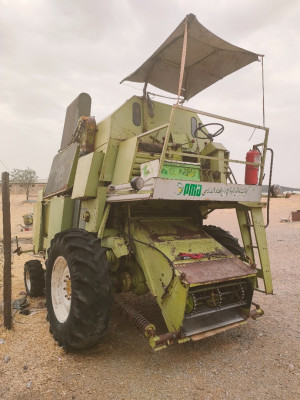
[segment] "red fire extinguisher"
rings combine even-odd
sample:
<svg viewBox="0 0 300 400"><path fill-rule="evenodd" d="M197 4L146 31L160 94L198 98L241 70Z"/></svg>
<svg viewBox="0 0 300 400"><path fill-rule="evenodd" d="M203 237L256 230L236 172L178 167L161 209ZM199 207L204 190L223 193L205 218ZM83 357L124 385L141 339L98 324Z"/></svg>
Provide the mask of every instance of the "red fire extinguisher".
<svg viewBox="0 0 300 400"><path fill-rule="evenodd" d="M258 182L258 175L259 167L254 165L250 165L246 164L245 171L245 184L252 185L256 185ZM248 151L246 155L246 162L256 163L260 163L261 159L261 154L257 147L253 146L253 149Z"/></svg>

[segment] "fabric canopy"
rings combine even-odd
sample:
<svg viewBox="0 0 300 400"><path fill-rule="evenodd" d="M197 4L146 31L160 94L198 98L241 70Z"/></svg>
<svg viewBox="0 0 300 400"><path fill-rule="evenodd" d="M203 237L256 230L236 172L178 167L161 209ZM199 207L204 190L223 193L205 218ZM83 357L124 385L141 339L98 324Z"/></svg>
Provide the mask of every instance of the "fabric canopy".
<svg viewBox="0 0 300 400"><path fill-rule="evenodd" d="M182 83L182 87L180 95L187 100L214 83L235 71L255 61L259 61L259 55L235 46L227 42L215 35L198 22L197 18L193 14L189 14L151 57L138 68L135 72L123 79L121 83L125 81L139 82L152 85L163 90L174 94L178 94L181 66L182 60L184 60L184 66ZM184 35L186 29L187 35L187 43L185 56L183 58L184 44Z"/></svg>

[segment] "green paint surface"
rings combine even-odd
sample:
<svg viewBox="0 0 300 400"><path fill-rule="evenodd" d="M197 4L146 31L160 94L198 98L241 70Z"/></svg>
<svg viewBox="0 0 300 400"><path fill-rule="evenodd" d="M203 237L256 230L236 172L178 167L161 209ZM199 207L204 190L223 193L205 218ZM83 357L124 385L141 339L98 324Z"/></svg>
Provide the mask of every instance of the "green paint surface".
<svg viewBox="0 0 300 400"><path fill-rule="evenodd" d="M103 158L103 152L93 152L79 158L76 173L74 185L72 195L72 199L79 198L91 198L97 196L98 182L98 175L102 164Z"/></svg>
<svg viewBox="0 0 300 400"><path fill-rule="evenodd" d="M48 233L46 249L50 247L51 240L54 238L55 234L66 230L72 228L72 217L74 200L69 197L58 197L56 196L51 199L49 215L49 226Z"/></svg>
<svg viewBox="0 0 300 400"><path fill-rule="evenodd" d="M200 167L196 167L189 165L183 165L177 164L179 165L169 164L165 163L163 167L161 172L161 176L162 178L171 179L184 180L195 181L199 181L201 180L200 171Z"/></svg>
<svg viewBox="0 0 300 400"><path fill-rule="evenodd" d="M43 190L41 190L38 194L37 202L34 207L33 224L33 239L34 253L37 254L38 252L43 250L43 243L44 229L43 208L42 204L43 198Z"/></svg>

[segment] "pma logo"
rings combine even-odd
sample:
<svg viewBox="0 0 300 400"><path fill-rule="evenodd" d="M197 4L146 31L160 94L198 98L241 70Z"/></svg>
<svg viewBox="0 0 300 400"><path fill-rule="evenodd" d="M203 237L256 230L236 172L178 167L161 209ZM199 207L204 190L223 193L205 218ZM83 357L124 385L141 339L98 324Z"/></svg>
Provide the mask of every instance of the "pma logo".
<svg viewBox="0 0 300 400"><path fill-rule="evenodd" d="M183 184L180 182L178 182L177 185L178 189L178 193L176 194L180 195L183 194L184 188Z"/></svg>
<svg viewBox="0 0 300 400"><path fill-rule="evenodd" d="M187 183L184 185L180 182L177 183L178 191L177 195L189 196L196 197L200 197L202 189L202 185L198 184L193 184Z"/></svg>

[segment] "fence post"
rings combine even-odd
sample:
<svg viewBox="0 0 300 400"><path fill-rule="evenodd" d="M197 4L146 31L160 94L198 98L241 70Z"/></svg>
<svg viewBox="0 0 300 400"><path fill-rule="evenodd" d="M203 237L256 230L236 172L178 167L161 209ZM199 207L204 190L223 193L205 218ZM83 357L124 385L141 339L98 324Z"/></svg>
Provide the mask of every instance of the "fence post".
<svg viewBox="0 0 300 400"><path fill-rule="evenodd" d="M3 237L4 257L3 280L3 289L4 311L4 326L8 329L12 329L12 320L11 297L12 288L11 285L11 230L10 207L9 178L9 172L2 172L2 200L3 222Z"/></svg>

